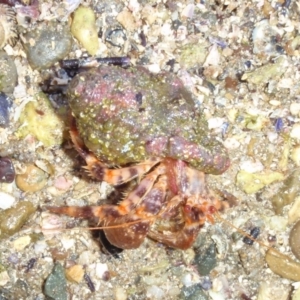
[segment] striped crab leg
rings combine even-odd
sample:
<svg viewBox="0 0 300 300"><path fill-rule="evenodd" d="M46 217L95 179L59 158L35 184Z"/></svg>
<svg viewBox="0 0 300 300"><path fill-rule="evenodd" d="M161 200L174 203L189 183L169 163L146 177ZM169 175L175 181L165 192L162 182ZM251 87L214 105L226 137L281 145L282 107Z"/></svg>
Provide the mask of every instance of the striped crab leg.
<svg viewBox="0 0 300 300"><path fill-rule="evenodd" d="M159 159L150 159L141 163L136 165L123 168L115 169L110 169L95 156L92 152L87 149L79 135L75 124L75 120L73 120L71 126L70 132L71 138L75 148L83 159L85 159L87 165L84 167L93 178L99 181L104 181L115 186L120 185L129 181L135 178L140 178L146 173L160 161Z"/></svg>

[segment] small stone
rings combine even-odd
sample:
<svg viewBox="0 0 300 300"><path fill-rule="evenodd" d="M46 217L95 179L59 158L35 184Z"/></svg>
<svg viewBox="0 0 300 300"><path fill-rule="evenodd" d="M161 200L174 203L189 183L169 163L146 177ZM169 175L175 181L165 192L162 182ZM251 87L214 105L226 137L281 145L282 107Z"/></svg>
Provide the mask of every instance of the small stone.
<svg viewBox="0 0 300 300"><path fill-rule="evenodd" d="M203 43L195 44L187 44L183 46L180 50L180 53L177 58L178 63L184 68L188 69L204 63L208 53L207 45Z"/></svg>
<svg viewBox="0 0 300 300"><path fill-rule="evenodd" d="M290 157L299 168L300 164L300 145L298 145L294 147L291 151Z"/></svg>
<svg viewBox="0 0 300 300"><path fill-rule="evenodd" d="M8 56L5 51L0 51L0 91L5 92L3 93L9 94L13 93L14 89L17 84L18 77L17 70L16 66L12 57Z"/></svg>
<svg viewBox="0 0 300 300"><path fill-rule="evenodd" d="M80 42L90 55L95 55L99 48L98 36L97 32L96 23L96 17L94 12L92 8L88 7L80 6L74 13L73 19L71 27L71 31L74 37Z"/></svg>
<svg viewBox="0 0 300 300"><path fill-rule="evenodd" d="M44 288L44 292L46 296L50 297L50 299L61 300L66 300L68 299L67 290L67 284L65 276L64 269L61 265L60 263L56 263L50 275L47 277Z"/></svg>
<svg viewBox="0 0 300 300"><path fill-rule="evenodd" d="M125 290L121 287L116 287L114 290L114 299L117 300L125 300L127 299L127 295Z"/></svg>
<svg viewBox="0 0 300 300"><path fill-rule="evenodd" d="M211 243L209 247L205 250L207 251L201 253L201 251L198 255L198 252L195 257L195 263L199 272L201 276L204 276L209 275L209 274L214 267L215 267L217 262L216 255L216 248L214 244L215 243Z"/></svg>
<svg viewBox="0 0 300 300"><path fill-rule="evenodd" d="M299 194L300 190L299 182L300 180L300 170L299 168L295 170L283 181L283 184L282 186L277 192L274 196L272 196L270 200L271 200L273 207L274 210L276 214L281 214L284 206L285 206L293 202L297 195Z"/></svg>
<svg viewBox="0 0 300 300"><path fill-rule="evenodd" d="M43 189L46 184L48 179L48 175L43 171L39 168L32 164L28 164L26 167L26 170L24 174L20 174L16 176L16 184L18 188L25 192L29 192L32 193L40 190Z"/></svg>
<svg viewBox="0 0 300 300"><path fill-rule="evenodd" d="M295 281L300 281L300 264L292 259L286 255L282 254L275 250L271 248L267 251L265 259L268 265L273 272L281 277Z"/></svg>
<svg viewBox="0 0 300 300"><path fill-rule="evenodd" d="M284 285L277 285L272 282L273 283L262 282L259 288L258 294L257 296L257 300L286 300L290 299L289 295L291 290L284 288Z"/></svg>
<svg viewBox="0 0 300 300"><path fill-rule="evenodd" d="M291 224L295 222L296 220L300 218L300 196L299 196L297 197L296 197L291 208L290 209L288 213L288 223Z"/></svg>
<svg viewBox="0 0 300 300"><path fill-rule="evenodd" d="M293 227L290 232L289 239L289 244L291 248L291 252L292 251L296 258L300 259L300 221L298 221Z"/></svg>
<svg viewBox="0 0 300 300"><path fill-rule="evenodd" d="M28 102L22 111L19 118L20 126L16 133L19 138L25 138L28 134L32 135L41 142L47 147L59 145L63 142L64 136L65 125L64 121L65 117L57 112L53 107L50 101L46 95L42 93L39 93L34 96L34 101Z"/></svg>
<svg viewBox="0 0 300 300"><path fill-rule="evenodd" d="M35 211L36 209L31 202L27 201L21 201L16 204L16 206L2 211L0 213L0 239L2 238L6 238L10 236L19 231L24 224Z"/></svg>
<svg viewBox="0 0 300 300"><path fill-rule="evenodd" d="M34 30L29 30L25 36L26 41L23 45L27 55L28 61L32 68L38 70L42 69L46 69L65 57L70 52L73 42L69 27L61 23L55 22L40 23L42 24Z"/></svg>
<svg viewBox="0 0 300 300"><path fill-rule="evenodd" d="M257 270L258 271L262 269L264 264L264 258L260 252L255 248L250 246L247 247L245 246L238 251L239 255L240 261L245 271L245 273L249 275L253 270Z"/></svg>
<svg viewBox="0 0 300 300"><path fill-rule="evenodd" d="M0 286L5 286L10 280L10 278L7 271L2 271L0 274Z"/></svg>
<svg viewBox="0 0 300 300"><path fill-rule="evenodd" d="M25 236L23 236L13 241L13 246L15 250L20 251L21 251L27 247L31 242L31 237L27 235Z"/></svg>
<svg viewBox="0 0 300 300"><path fill-rule="evenodd" d="M13 196L8 194L4 192L1 192L0 190L0 209L7 209L13 206L16 200Z"/></svg>
<svg viewBox="0 0 300 300"><path fill-rule="evenodd" d="M191 286L185 287L185 286L183 287L179 296L179 299L182 300L206 300L210 299L208 297L202 289L199 284L196 284Z"/></svg>
<svg viewBox="0 0 300 300"><path fill-rule="evenodd" d="M296 139L298 139L299 141L300 137L300 125L299 123L295 123L297 124L294 124L290 133L290 137Z"/></svg>
<svg viewBox="0 0 300 300"><path fill-rule="evenodd" d="M292 102L294 103L291 103L290 108L290 113L294 116L295 116L299 115L300 111L300 103L296 102Z"/></svg>
<svg viewBox="0 0 300 300"><path fill-rule="evenodd" d="M11 105L9 97L4 93L2 92L0 92L0 127L7 128L9 125L9 108Z"/></svg>
<svg viewBox="0 0 300 300"><path fill-rule="evenodd" d="M126 30L131 31L135 30L137 25L131 12L127 10L124 10L118 14L117 19L117 20Z"/></svg>
<svg viewBox="0 0 300 300"><path fill-rule="evenodd" d="M12 161L7 157L0 157L0 182L8 183L12 183L14 181L15 177L15 170Z"/></svg>
<svg viewBox="0 0 300 300"><path fill-rule="evenodd" d="M103 275L104 276L107 271L108 273L108 268L107 264L99 263L97 263L96 266L96 275L99 279L103 279Z"/></svg>
<svg viewBox="0 0 300 300"><path fill-rule="evenodd" d="M84 274L84 270L82 266L83 265L75 265L71 267L67 269L66 269L65 273L67 280L68 280L74 283L78 283L82 281Z"/></svg>
<svg viewBox="0 0 300 300"><path fill-rule="evenodd" d="M255 193L262 189L264 187L276 181L279 181L284 179L284 175L282 173L276 172L272 172L250 173L243 170L239 171L236 178L236 182L237 184L245 193L250 194Z"/></svg>

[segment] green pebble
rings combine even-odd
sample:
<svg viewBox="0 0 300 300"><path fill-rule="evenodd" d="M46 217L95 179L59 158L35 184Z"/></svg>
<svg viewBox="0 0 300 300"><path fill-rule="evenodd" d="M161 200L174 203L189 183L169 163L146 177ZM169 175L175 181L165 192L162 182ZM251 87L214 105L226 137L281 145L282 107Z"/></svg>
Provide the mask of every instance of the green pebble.
<svg viewBox="0 0 300 300"><path fill-rule="evenodd" d="M204 253L200 253L195 256L195 262L198 270L201 276L204 276L209 275L210 271L215 267L217 263L216 254L216 249L214 243L211 243Z"/></svg>
<svg viewBox="0 0 300 300"><path fill-rule="evenodd" d="M6 238L14 234L20 230L21 228L29 218L36 210L36 209L31 202L27 201L20 201L22 202L18 202L16 206L2 211L0 213L0 239L2 238Z"/></svg>
<svg viewBox="0 0 300 300"><path fill-rule="evenodd" d="M67 292L67 283L66 281L64 269L60 263L56 263L51 273L47 278L45 283L44 290L45 295L54 300L67 300L68 297Z"/></svg>

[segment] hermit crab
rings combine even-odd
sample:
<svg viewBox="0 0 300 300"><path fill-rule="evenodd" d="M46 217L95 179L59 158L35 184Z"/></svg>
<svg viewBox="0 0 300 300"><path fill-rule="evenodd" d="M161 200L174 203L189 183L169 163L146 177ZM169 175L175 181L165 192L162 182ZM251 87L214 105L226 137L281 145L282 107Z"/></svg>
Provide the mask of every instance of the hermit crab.
<svg viewBox="0 0 300 300"><path fill-rule="evenodd" d="M221 174L229 167L230 161L226 150L220 141L210 135L207 124L199 103L185 87L180 79L172 73L166 72L154 75L142 67L123 68L105 65L77 74L70 83L67 92L68 101L74 117L70 132L72 140L78 152L86 161L86 169L94 179L117 186L135 180L135 186L115 205L88 206L80 207L71 206L57 207L46 207L50 212L88 219L96 219L99 225L104 227L105 235L111 244L122 249L138 248L147 236L170 247L184 249L191 247L199 231L207 219L213 221L212 213L225 208L228 204L207 188L206 181L206 174Z"/></svg>

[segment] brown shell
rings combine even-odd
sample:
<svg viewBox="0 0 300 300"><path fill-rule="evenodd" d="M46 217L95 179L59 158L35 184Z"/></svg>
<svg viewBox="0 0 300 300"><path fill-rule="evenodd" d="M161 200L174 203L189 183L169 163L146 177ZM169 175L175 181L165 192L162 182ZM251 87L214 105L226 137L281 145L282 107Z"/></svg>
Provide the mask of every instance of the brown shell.
<svg viewBox="0 0 300 300"><path fill-rule="evenodd" d="M11 46L15 46L18 37L17 24L15 13L13 9L7 5L3 4L0 4L0 17L1 15L0 22L0 49L4 47L6 44L10 44Z"/></svg>

